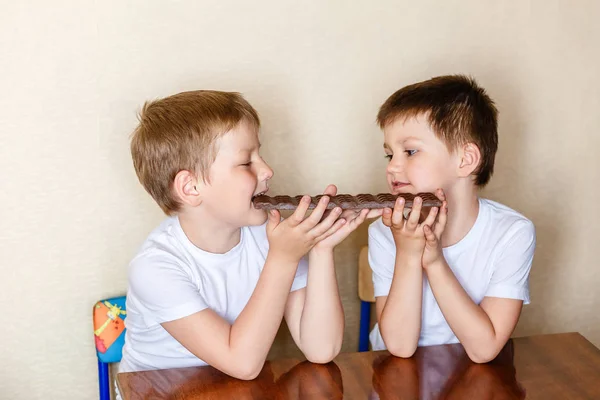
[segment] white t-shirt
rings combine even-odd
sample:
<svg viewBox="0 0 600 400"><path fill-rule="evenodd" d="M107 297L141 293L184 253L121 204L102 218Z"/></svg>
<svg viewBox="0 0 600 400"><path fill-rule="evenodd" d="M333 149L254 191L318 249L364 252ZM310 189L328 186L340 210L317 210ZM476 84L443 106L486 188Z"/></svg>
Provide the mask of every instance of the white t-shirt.
<svg viewBox="0 0 600 400"><path fill-rule="evenodd" d="M443 255L457 279L473 301L478 304L486 297L520 299L529 304L529 276L536 244L535 229L532 222L512 209L491 200L479 199L479 213L473 226L464 238L456 244L443 249ZM373 271L374 297L388 296L391 287L394 270L396 249L391 231L380 219L369 225L368 254L369 262ZM421 331L418 346L424 346L459 342L447 323L438 305L425 275L423 285ZM386 348L377 323L369 336L373 350L382 350Z"/></svg>
<svg viewBox="0 0 600 400"><path fill-rule="evenodd" d="M232 325L246 305L256 286L267 256L269 245L266 234L266 225L241 228L240 242L226 254L216 254L203 251L191 243L182 229L177 216L167 219L150 234L130 264L129 271L129 286L127 296L126 338L119 372L198 366L207 364L191 353L167 332L160 324L185 317L205 309L210 308ZM306 287L308 264L304 257L299 264L291 291Z"/></svg>

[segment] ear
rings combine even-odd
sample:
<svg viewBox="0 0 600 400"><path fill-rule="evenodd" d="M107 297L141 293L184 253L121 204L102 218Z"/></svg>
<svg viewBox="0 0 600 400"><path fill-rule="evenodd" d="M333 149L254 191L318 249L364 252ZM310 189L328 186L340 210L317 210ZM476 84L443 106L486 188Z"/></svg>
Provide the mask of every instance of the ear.
<svg viewBox="0 0 600 400"><path fill-rule="evenodd" d="M467 177L472 175L476 171L480 164L481 160L481 152L479 148L476 144L470 142L462 146L459 152L460 160L458 168L458 175L461 177Z"/></svg>
<svg viewBox="0 0 600 400"><path fill-rule="evenodd" d="M200 205L202 201L200 193L200 189L201 182L193 172L186 170L181 170L176 175L173 182L173 190L177 198L184 204L194 207Z"/></svg>

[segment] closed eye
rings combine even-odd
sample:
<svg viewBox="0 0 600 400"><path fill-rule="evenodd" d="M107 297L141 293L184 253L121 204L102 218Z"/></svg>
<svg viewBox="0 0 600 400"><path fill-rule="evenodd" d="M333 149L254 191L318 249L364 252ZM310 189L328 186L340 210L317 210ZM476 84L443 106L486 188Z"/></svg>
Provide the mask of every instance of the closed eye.
<svg viewBox="0 0 600 400"><path fill-rule="evenodd" d="M250 166L252 162L248 162L248 163L241 164L241 166L244 166L249 167Z"/></svg>
<svg viewBox="0 0 600 400"><path fill-rule="evenodd" d="M387 159L390 161L392 160L393 156L394 155L388 154L386 154L385 157Z"/></svg>

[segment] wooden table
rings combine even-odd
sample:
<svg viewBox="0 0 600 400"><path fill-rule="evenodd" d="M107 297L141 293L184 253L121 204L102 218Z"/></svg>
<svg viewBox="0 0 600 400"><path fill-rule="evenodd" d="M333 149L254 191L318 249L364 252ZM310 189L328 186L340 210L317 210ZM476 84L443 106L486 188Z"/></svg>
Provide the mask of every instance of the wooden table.
<svg viewBox="0 0 600 400"><path fill-rule="evenodd" d="M118 374L117 381L124 400L146 399L392 399L525 399L531 400L574 399L600 399L600 351L577 332L517 338L510 340L495 361L487 364L474 364L468 358L460 344L418 348L414 357L407 359L396 358L385 352L345 353L338 356L333 363L322 365L290 359L267 362L258 378L252 381L243 381L232 378L210 367L172 369Z"/></svg>

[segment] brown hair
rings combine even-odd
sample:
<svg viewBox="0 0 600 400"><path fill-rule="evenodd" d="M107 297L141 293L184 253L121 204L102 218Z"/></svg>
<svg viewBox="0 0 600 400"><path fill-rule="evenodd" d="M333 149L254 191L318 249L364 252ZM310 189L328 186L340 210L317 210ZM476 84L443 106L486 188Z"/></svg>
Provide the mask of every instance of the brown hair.
<svg viewBox="0 0 600 400"><path fill-rule="evenodd" d="M493 173L495 156L498 145L497 120L498 112L493 101L474 79L461 75L450 75L437 77L407 86L397 91L388 98L380 108L377 118L377 122L382 129L400 117L407 118L425 114L433 131L446 145L450 151L456 150L457 146L471 142L476 144L480 150L482 155L480 164L475 172L476 177L475 184L482 187L488 183Z"/></svg>
<svg viewBox="0 0 600 400"><path fill-rule="evenodd" d="M172 186L175 177L180 170L188 170L192 172L208 182L208 171L215 159L217 153L216 140L235 127L243 120L247 122L258 131L260 123L256 110L238 93L201 90L180 93L161 99L145 103L139 115L139 124L133 132L131 143L131 151L134 167L139 180L143 186L166 214L170 215L180 210L181 204L173 195Z"/></svg>

